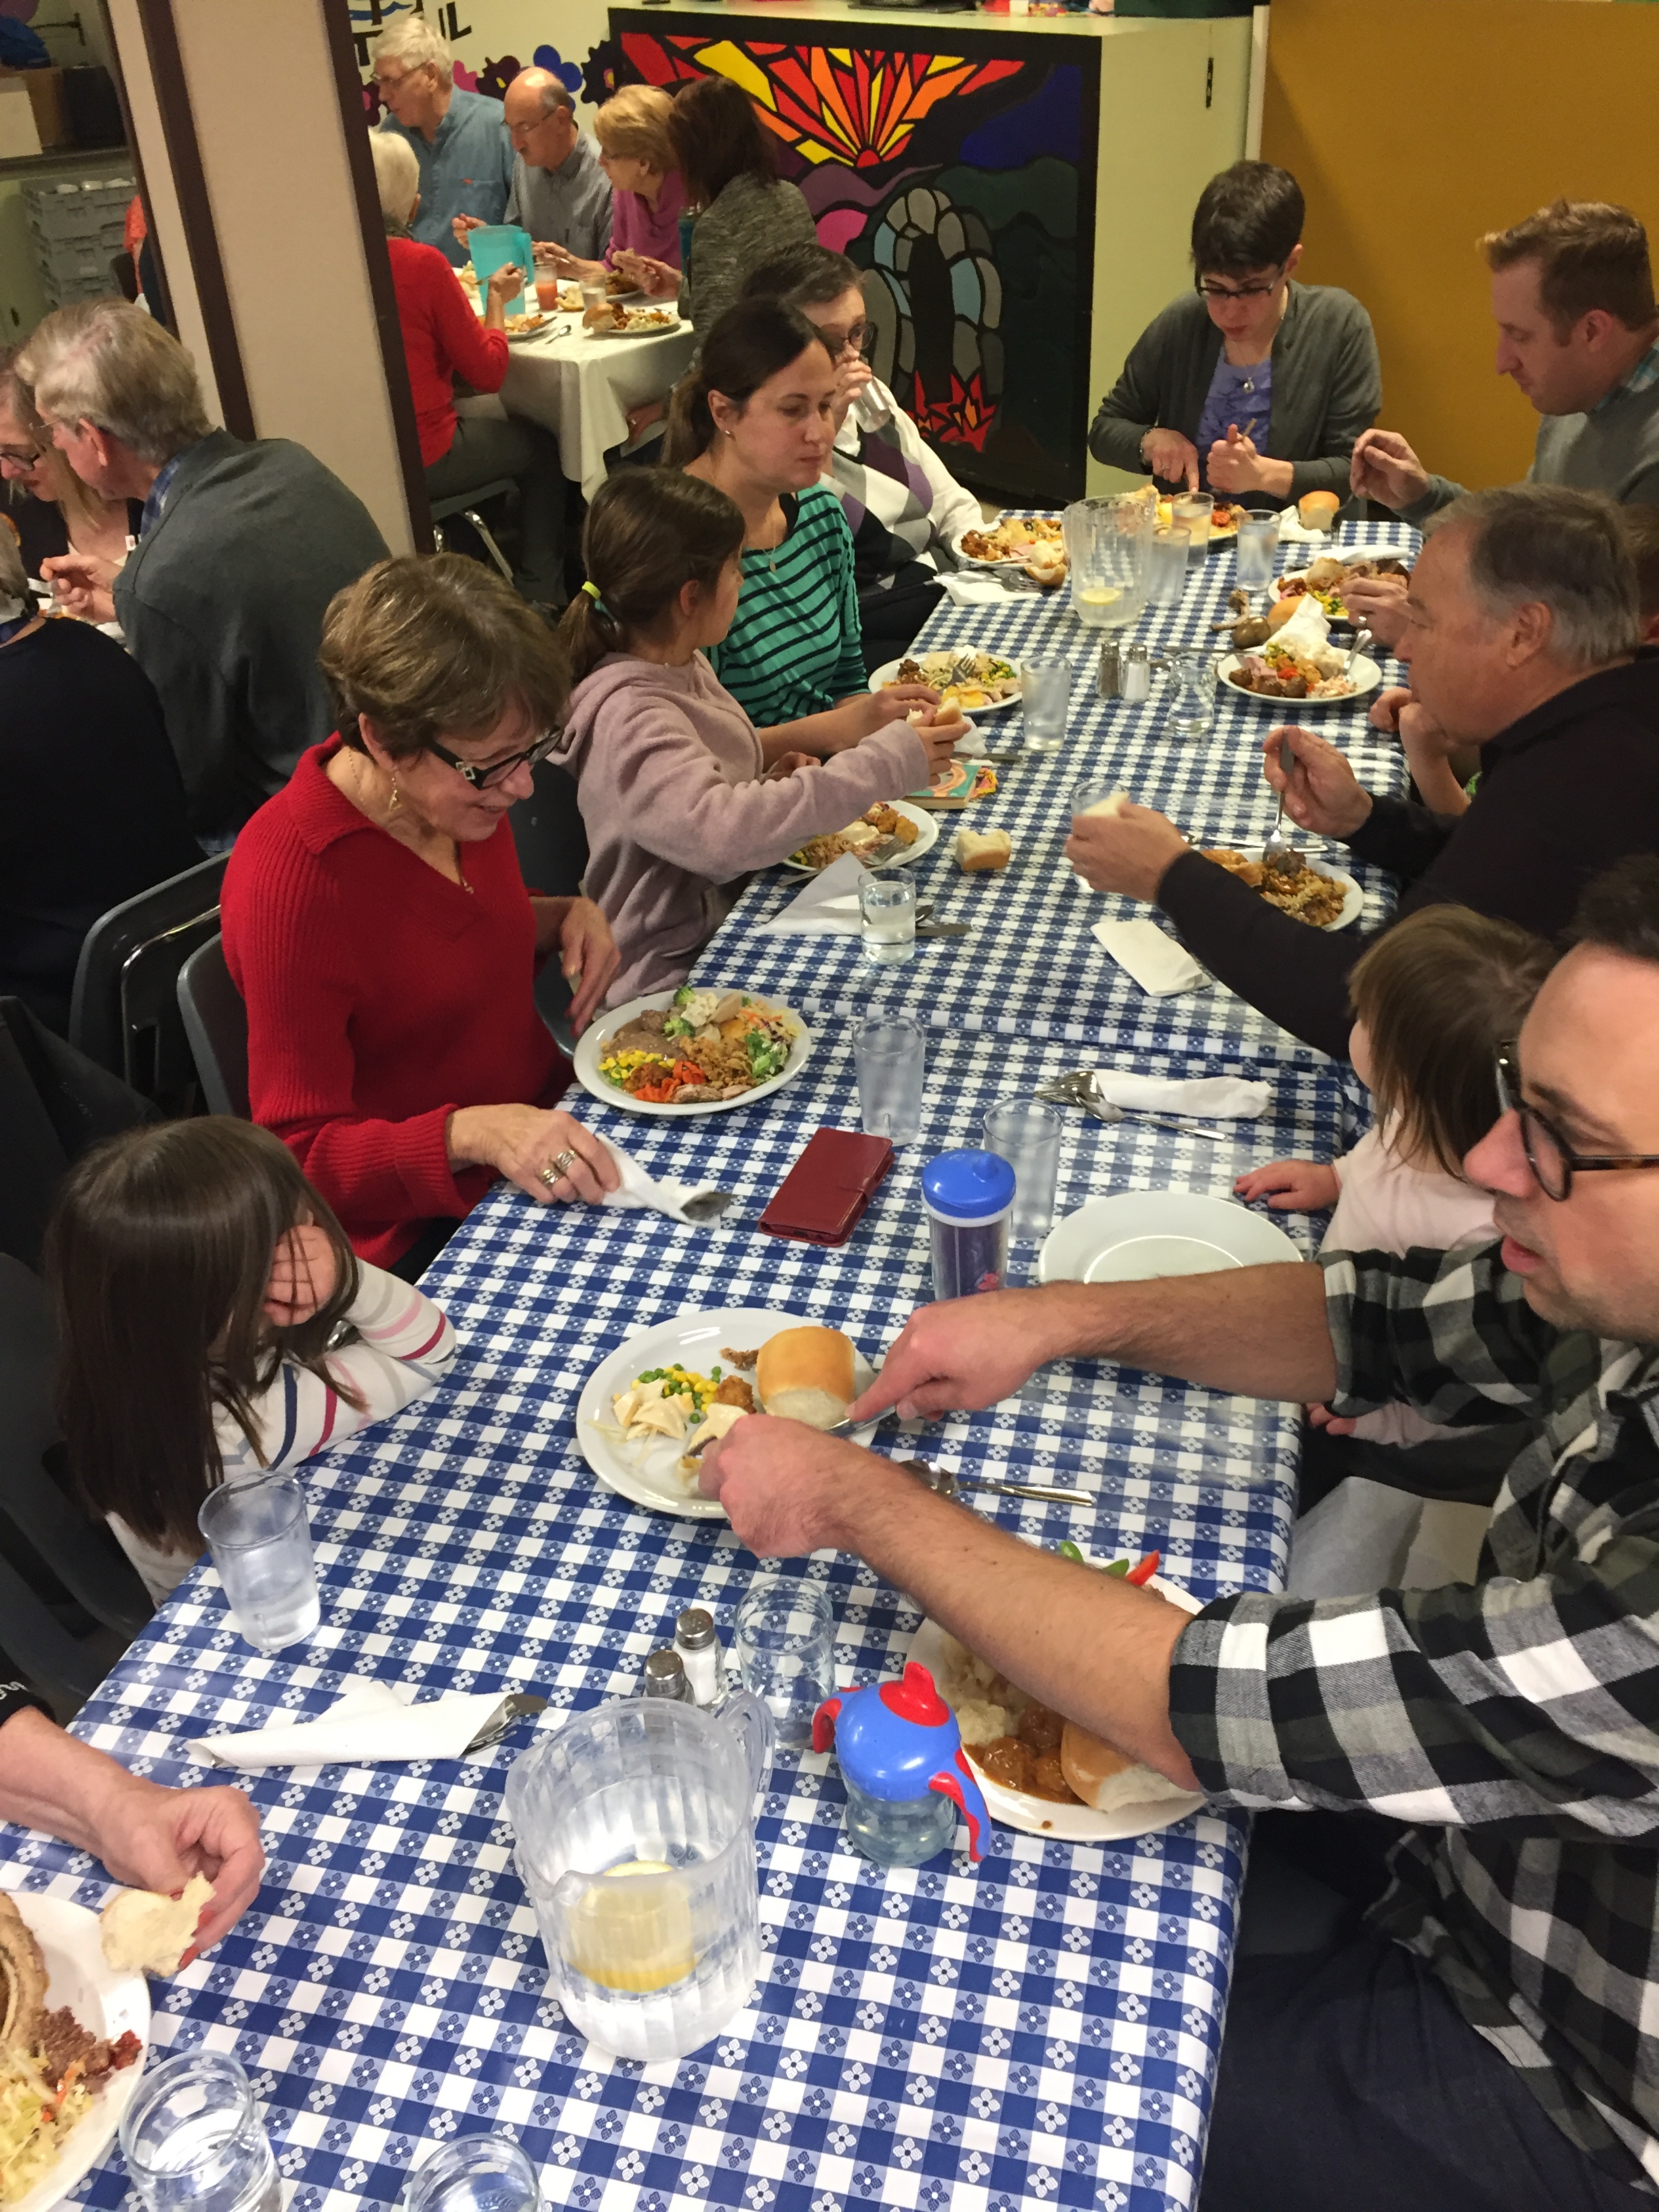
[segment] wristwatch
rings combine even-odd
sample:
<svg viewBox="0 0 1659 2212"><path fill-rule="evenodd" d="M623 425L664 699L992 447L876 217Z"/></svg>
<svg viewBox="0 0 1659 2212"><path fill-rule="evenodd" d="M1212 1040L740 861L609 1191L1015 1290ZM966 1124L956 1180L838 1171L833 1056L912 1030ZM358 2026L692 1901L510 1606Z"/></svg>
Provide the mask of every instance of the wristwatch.
<svg viewBox="0 0 1659 2212"><path fill-rule="evenodd" d="M0 1680L0 1728L3 1726L16 1712L31 1708L37 1710L50 1720L54 1717L46 1701L21 1680Z"/></svg>

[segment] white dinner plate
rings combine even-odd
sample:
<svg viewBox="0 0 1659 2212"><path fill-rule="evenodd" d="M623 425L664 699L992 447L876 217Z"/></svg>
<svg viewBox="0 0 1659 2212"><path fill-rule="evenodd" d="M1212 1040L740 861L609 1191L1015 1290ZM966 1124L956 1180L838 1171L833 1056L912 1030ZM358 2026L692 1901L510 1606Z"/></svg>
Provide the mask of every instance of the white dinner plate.
<svg viewBox="0 0 1659 2212"><path fill-rule="evenodd" d="M1330 922L1320 926L1326 930L1336 930L1346 927L1358 919L1363 909L1364 892L1357 880L1346 872L1316 862L1309 862L1316 872L1343 885L1345 890L1344 903L1337 915Z"/></svg>
<svg viewBox="0 0 1659 2212"><path fill-rule="evenodd" d="M715 1363L753 1382L753 1370L734 1369L720 1357L723 1347L756 1352L782 1330L812 1324L811 1316L744 1307L686 1312L630 1338L589 1374L575 1409L578 1443L588 1466L608 1488L648 1510L698 1519L726 1518L722 1505L698 1492L695 1478L684 1477L678 1469L683 1445L677 1440L657 1437L637 1445L617 1441L595 1425L610 1419L613 1399L629 1388L641 1373L677 1363L696 1373L708 1375ZM855 1347L854 1376L860 1394L875 1380L875 1371ZM874 1432L874 1423L845 1432L855 1442L867 1443Z"/></svg>
<svg viewBox="0 0 1659 2212"><path fill-rule="evenodd" d="M1267 1219L1232 1200L1186 1190L1125 1192L1091 1200L1054 1226L1041 1249L1038 1263L1039 1282L1074 1281L1090 1283L1152 1279L1284 1261L1303 1262L1303 1255L1285 1232Z"/></svg>
<svg viewBox="0 0 1659 2212"><path fill-rule="evenodd" d="M994 1822L1034 1835L1083 1842L1120 1841L1173 1826L1200 1809L1205 1801L1200 1794L1174 1791L1152 1801L1129 1804L1106 1814L1086 1805L1058 1803L1033 1797L992 1780L977 1766L971 1747L963 1747ZM944 1654L944 1631L930 1619L925 1619L912 1641L905 1659L927 1665L943 1696L939 1676ZM1202 1610L1201 1603L1155 1574L1147 1585L1189 1614Z"/></svg>
<svg viewBox="0 0 1659 2212"><path fill-rule="evenodd" d="M13 1892L14 1903L44 1953L49 1978L46 2001L50 2009L67 2006L78 2021L95 2035L112 2040L129 2030L146 2045L145 2055L111 2076L94 2095L91 2109L67 2136L56 2163L33 2189L8 2208L8 2212L47 2212L70 2193L107 2150L140 2078L148 2053L150 2014L147 1982L142 1974L112 1971L102 1957L99 1916L83 1907L62 1899L24 1892Z"/></svg>
<svg viewBox="0 0 1659 2212"><path fill-rule="evenodd" d="M790 1015L799 1032L787 1063L781 1073L731 1099L678 1104L640 1101L606 1081L599 1071L600 1043L647 1009L665 1009L673 1002L674 992L665 991L635 998L594 1018L578 1041L572 1065L577 1079L592 1097L628 1111L662 1118L696 1117L746 1107L770 1095L799 1074L811 1055L815 1042L811 1030L793 1011L769 1000L764 1002L775 1011Z"/></svg>
<svg viewBox="0 0 1659 2212"><path fill-rule="evenodd" d="M890 802L894 811L915 825L919 833L915 842L877 864L878 871L913 862L931 850L938 841L939 827L935 814L902 799ZM796 872L814 874L823 872L810 867L791 856L780 864Z"/></svg>
<svg viewBox="0 0 1659 2212"><path fill-rule="evenodd" d="M671 319L667 323L626 329L610 328L589 329L588 337L599 340L659 337L673 334L685 326L675 310L665 310Z"/></svg>
<svg viewBox="0 0 1659 2212"><path fill-rule="evenodd" d="M971 554L964 550L962 541L964 537L975 532L988 532L996 526L982 523L967 526L965 529L952 535L949 542L952 552L967 568L984 570L1014 569L1024 574L1024 556L1010 555L991 557ZM1046 549L1050 549L1064 561L1064 544L1060 538L1036 541ZM1034 544L1027 552L1036 550Z"/></svg>
<svg viewBox="0 0 1659 2212"><path fill-rule="evenodd" d="M1227 679L1241 663L1241 656L1231 652L1219 661L1218 680L1227 696L1256 707L1274 709L1282 720L1291 720L1306 711L1317 713L1353 707L1382 683L1382 672L1377 663L1364 653L1356 657L1350 677L1356 689L1337 696L1286 698L1257 693L1233 684Z"/></svg>
<svg viewBox="0 0 1659 2212"><path fill-rule="evenodd" d="M875 694L897 682L901 659L894 659L878 667L870 677L867 688ZM1020 703L1023 695L1017 683L1014 690L1003 697L963 711L964 714L973 716L1001 711ZM908 654L902 657L924 662L949 654L954 656L972 651L990 650L963 644L953 647L933 649L921 655ZM1018 663L1010 661L1018 674Z"/></svg>

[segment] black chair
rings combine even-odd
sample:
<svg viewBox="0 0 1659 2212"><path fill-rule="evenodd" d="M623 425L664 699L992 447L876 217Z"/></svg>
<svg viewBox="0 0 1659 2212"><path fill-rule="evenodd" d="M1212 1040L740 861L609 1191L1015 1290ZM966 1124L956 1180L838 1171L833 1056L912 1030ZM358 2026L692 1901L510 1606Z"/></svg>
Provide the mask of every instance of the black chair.
<svg viewBox="0 0 1659 2212"><path fill-rule="evenodd" d="M578 895L588 861L589 849L574 777L554 761L542 761L532 770L535 788L532 797L509 809L508 816L524 881L533 893L550 897ZM536 1005L543 1020L567 1055L574 1052L575 1041L566 1019L573 993L556 959L544 963L535 987Z"/></svg>
<svg viewBox="0 0 1659 2212"><path fill-rule="evenodd" d="M177 979L184 962L200 945L218 933L218 898L228 856L220 854L145 891L100 917L83 941L71 1000L69 1040L74 1048L172 1114L188 1114L196 1105L196 1071L179 1005Z"/></svg>
<svg viewBox="0 0 1659 2212"><path fill-rule="evenodd" d="M44 1025L21 1000L0 997L0 1250L33 1269L59 1182L70 1165L95 1142L127 1128L160 1117L156 1108L107 1071L94 1064Z"/></svg>
<svg viewBox="0 0 1659 2212"><path fill-rule="evenodd" d="M517 492L515 479L500 479L431 503L430 510L435 548L440 553L447 550L441 523L459 515L475 532L508 586L513 585L513 570L479 511L484 503Z"/></svg>
<svg viewBox="0 0 1659 2212"><path fill-rule="evenodd" d="M193 1056L204 1098L210 1113L249 1119L247 1012L225 963L222 936L215 935L191 954L179 972L177 990L179 1010Z"/></svg>

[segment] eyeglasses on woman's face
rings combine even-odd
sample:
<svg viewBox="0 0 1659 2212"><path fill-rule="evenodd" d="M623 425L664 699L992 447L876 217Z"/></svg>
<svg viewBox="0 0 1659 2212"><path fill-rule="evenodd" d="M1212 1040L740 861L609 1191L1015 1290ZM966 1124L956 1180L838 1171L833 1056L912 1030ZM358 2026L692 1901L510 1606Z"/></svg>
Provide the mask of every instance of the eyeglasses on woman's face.
<svg viewBox="0 0 1659 2212"><path fill-rule="evenodd" d="M1209 276L1194 276L1195 290L1208 302L1218 303L1257 301L1271 296L1283 280L1287 264L1279 264L1264 279L1236 285L1226 284Z"/></svg>
<svg viewBox="0 0 1659 2212"><path fill-rule="evenodd" d="M819 334L832 359L837 360L848 354L862 356L866 354L875 335L873 326L866 320L861 319L848 325L817 325Z"/></svg>
<svg viewBox="0 0 1659 2212"><path fill-rule="evenodd" d="M1522 1097L1522 1079L1516 1045L1501 1048L1496 1060L1497 1092L1501 1112L1516 1114L1525 1157L1541 1192L1551 1200L1563 1202L1571 1195L1575 1172L1640 1170L1659 1167L1659 1155L1626 1154L1584 1154L1572 1151L1553 1123Z"/></svg>
<svg viewBox="0 0 1659 2212"><path fill-rule="evenodd" d="M456 772L475 790L498 787L522 766L533 766L549 756L557 739L555 732L546 732L527 749L483 765L465 760L434 740L428 743L426 750Z"/></svg>

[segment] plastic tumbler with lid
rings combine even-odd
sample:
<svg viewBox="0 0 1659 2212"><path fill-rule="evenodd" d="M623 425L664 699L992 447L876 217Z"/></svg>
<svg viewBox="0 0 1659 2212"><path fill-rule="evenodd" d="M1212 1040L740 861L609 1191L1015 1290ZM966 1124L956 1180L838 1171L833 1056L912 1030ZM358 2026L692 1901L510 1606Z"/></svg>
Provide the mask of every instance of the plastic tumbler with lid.
<svg viewBox="0 0 1659 2212"><path fill-rule="evenodd" d="M930 1218L934 1296L939 1302L1002 1288L1006 1279L1010 1218L1016 1193L1016 1176L1012 1165L999 1155L983 1150L961 1149L939 1154L924 1167L921 1179L924 1199Z"/></svg>

